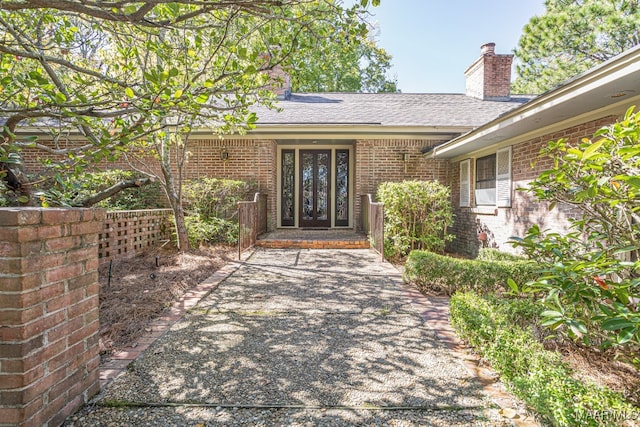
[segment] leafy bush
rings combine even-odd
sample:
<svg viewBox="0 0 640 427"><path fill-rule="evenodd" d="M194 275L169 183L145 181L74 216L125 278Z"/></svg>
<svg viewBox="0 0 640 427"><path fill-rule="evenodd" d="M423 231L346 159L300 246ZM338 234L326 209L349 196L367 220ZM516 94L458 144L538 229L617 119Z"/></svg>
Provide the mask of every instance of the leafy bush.
<svg viewBox="0 0 640 427"><path fill-rule="evenodd" d="M212 244L213 243L221 243L236 244L238 235L238 224L228 220L213 217L205 220L198 215L185 216L185 223L187 227L189 242L194 248L204 243Z"/></svg>
<svg viewBox="0 0 640 427"><path fill-rule="evenodd" d="M594 426L601 425L599 414L608 413L623 413L631 416L640 416L639 412L620 395L606 388L572 378L570 369L562 362L560 354L546 350L535 337L531 327L537 320L534 313L541 311L541 304L523 300L508 300L488 296L482 297L473 293L461 293L453 296L450 301L450 317L457 334L472 345L501 375L502 379L516 396L520 398L549 423L559 426L573 426L577 425Z"/></svg>
<svg viewBox="0 0 640 427"><path fill-rule="evenodd" d="M200 178L185 182L183 189L183 194L184 202L190 215L198 215L204 220L215 218L232 219L237 213L237 202L249 199L253 192L253 187L249 183L242 181L225 179L209 178Z"/></svg>
<svg viewBox="0 0 640 427"><path fill-rule="evenodd" d="M526 257L505 252L499 250L494 248L481 248L476 259L480 261L525 261L528 259Z"/></svg>
<svg viewBox="0 0 640 427"><path fill-rule="evenodd" d="M44 206L78 206L87 198L122 181L126 181L141 178L135 171L113 170L85 173L79 176L57 176L53 183L44 187L38 188L38 192L41 202ZM112 210L129 210L162 208L166 207L163 202L166 198L159 183L151 183L138 187L134 187L126 189L105 200L99 202L94 206Z"/></svg>
<svg viewBox="0 0 640 427"><path fill-rule="evenodd" d="M638 306L640 292L640 114L630 109L623 120L598 131L592 140L585 138L578 146L570 146L565 140L551 141L540 156L553 158L553 166L531 183L529 191L534 193L538 200L572 205L583 214L571 222L571 232L564 234L546 232L536 226L530 227L524 239L514 242L530 256L547 267L539 278L523 288L536 292L544 292L548 310L543 312L543 324L570 338L581 341L588 346L615 346L638 364L637 354L640 350L640 312Z"/></svg>
<svg viewBox="0 0 640 427"><path fill-rule="evenodd" d="M436 252L443 252L446 242L454 238L446 231L453 222L453 212L450 200L450 188L433 181L383 182L378 188L377 199L384 204L385 216L385 256L389 258L406 255L413 249L424 249Z"/></svg>
<svg viewBox="0 0 640 427"><path fill-rule="evenodd" d="M457 291L475 290L481 293L509 291L508 278L518 282L533 280L538 274L538 267L536 263L524 260L516 261L483 261L455 258L426 251L412 251L406 261L404 275L405 279L414 282L421 291L428 291L442 293L450 295Z"/></svg>
<svg viewBox="0 0 640 427"><path fill-rule="evenodd" d="M1 179L0 181L0 207L5 207L12 206L13 204L11 198L3 181Z"/></svg>

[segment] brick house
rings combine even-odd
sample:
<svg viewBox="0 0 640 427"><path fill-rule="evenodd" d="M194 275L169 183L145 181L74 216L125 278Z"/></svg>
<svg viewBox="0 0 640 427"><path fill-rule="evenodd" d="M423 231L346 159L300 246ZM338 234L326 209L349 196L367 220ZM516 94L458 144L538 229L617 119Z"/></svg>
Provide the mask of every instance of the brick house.
<svg viewBox="0 0 640 427"><path fill-rule="evenodd" d="M482 244L508 251L514 250L507 242L511 236L522 236L531 225L537 224L542 228L560 232L568 230L568 221L575 213L568 205L559 205L550 212L547 205L532 200L531 195L517 189L526 187L529 182L550 166L548 162L536 159L540 150L549 141L564 138L570 143L577 143L584 137L590 138L599 129L620 119L631 106L640 106L640 45L619 55L467 133L436 147L427 154L428 159L447 162L447 182L452 190L452 200L456 216L453 232L457 237L451 246L456 251L474 255ZM487 239L484 243L479 242L478 235L485 232Z"/></svg>
<svg viewBox="0 0 640 427"><path fill-rule="evenodd" d="M246 154L241 154L241 147L253 147L262 188L269 196L269 228L323 227L328 228L358 228L360 212L359 195L375 192L380 182L410 179L434 179L451 186L456 219L452 232L457 236L450 249L473 256L482 244L508 251L513 250L507 242L511 236L522 235L533 223L559 231L565 230L572 213L568 207L559 207L550 212L546 206L533 201L527 193L518 190L548 166L539 160L532 168L541 147L551 140L563 138L576 142L621 117L628 108L640 102L640 47L632 49L538 97L513 97L510 93L512 55L495 54L493 42L481 46L481 55L466 71L466 94L363 94L321 93L291 94L286 86L279 92L281 112L260 110L257 129L243 138L231 137L222 142L228 154L233 169L246 167ZM480 242L477 235L485 232L488 240Z"/></svg>
<svg viewBox="0 0 640 427"><path fill-rule="evenodd" d="M640 102L640 48L634 48L540 96L511 96L510 89L512 55L496 54L494 43L481 46L481 55L466 71L466 94L433 94L291 93L287 75L276 69L279 111L257 108L258 120L256 128L245 135L228 135L221 139L207 131L195 132L190 143L191 156L185 177L224 177L254 182L260 192L267 194L269 230L294 228L357 229L360 223L360 195L374 193L381 182L416 179L437 180L450 185L456 216L453 231L457 238L451 245L453 250L474 255L482 243L478 239L478 232L488 233L485 244L509 251L509 236L521 234L533 223L562 230L571 211L561 208L551 212L518 190L545 168L544 162L531 165L543 143L563 136L573 141L592 135L595 130L616 120L630 106ZM37 164L25 152L27 167Z"/></svg>
<svg viewBox="0 0 640 427"><path fill-rule="evenodd" d="M446 181L449 173L449 161L425 156L426 151L467 133L529 101L531 97L511 97L509 92L512 55L497 55L493 43L482 46L482 55L467 71L467 94L433 94L291 93L286 83L278 88L280 110L257 109L258 121L256 129L243 136L228 136L223 140L199 140L193 167L209 174L255 180L261 191L267 193L269 206L269 229L292 228L358 228L361 194L374 193L381 182L417 179ZM217 159L225 156L224 164ZM203 167L205 157L208 164Z"/></svg>

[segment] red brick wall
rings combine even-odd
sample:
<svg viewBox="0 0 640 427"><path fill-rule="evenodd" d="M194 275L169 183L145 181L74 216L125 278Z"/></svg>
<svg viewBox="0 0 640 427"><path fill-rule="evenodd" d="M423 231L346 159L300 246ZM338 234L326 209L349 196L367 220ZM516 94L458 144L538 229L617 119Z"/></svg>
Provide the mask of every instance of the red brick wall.
<svg viewBox="0 0 640 427"><path fill-rule="evenodd" d="M0 424L24 426L56 426L99 391L98 369L99 363L98 278L97 235L104 221L104 210L76 209L1 208L0 213Z"/></svg>
<svg viewBox="0 0 640 427"><path fill-rule="evenodd" d="M276 153L276 143L272 140L222 140L200 139L192 138L188 144L189 155L184 178L189 179L203 177L224 178L240 180L254 183L258 191L267 193L268 198L269 214L268 225L270 230L275 228L276 219L274 214L276 210L276 169L275 165ZM40 171L42 167L38 159L42 153L31 149L23 150L25 168L29 171ZM130 166L121 158L114 162L102 163L97 166L102 169L115 168L128 170ZM149 167L157 171L157 160L150 159L143 162L146 164L134 163L136 167ZM224 148L228 154L228 160L223 162L220 155Z"/></svg>
<svg viewBox="0 0 640 427"><path fill-rule="evenodd" d="M495 43L487 43L481 47L481 56L465 71L466 81L466 95L481 99L502 99L510 97L511 75L511 68L513 57L511 54L495 54Z"/></svg>
<svg viewBox="0 0 640 427"><path fill-rule="evenodd" d="M107 212L104 223L100 231L98 256L101 264L113 259L129 258L155 247L170 239L174 227L171 209L153 209L151 210L116 211Z"/></svg>
<svg viewBox="0 0 640 427"><path fill-rule="evenodd" d="M452 189L452 201L456 217L451 231L457 238L449 245L452 250L474 256L481 246L477 236L480 231L487 232L488 236L487 246L498 248L503 251L514 252L514 248L506 242L513 236L523 236L532 224L537 224L543 229L549 229L560 232L566 231L568 227L568 219L577 216L577 211L568 206L558 205L550 212L547 204L538 202L529 193L515 190L519 188L523 188L543 171L550 167L551 159L537 159L540 150L548 141L566 138L568 142L577 144L583 137L591 137L598 129L615 121L617 117L607 117L589 122L514 145L512 153L512 206L508 208L499 208L495 210L496 214L474 213L473 208L459 208L459 161L451 165L447 180ZM475 176L474 162L472 159L471 164L472 183ZM471 191L471 206L474 204L473 191ZM486 207L481 207L484 213Z"/></svg>
<svg viewBox="0 0 640 427"><path fill-rule="evenodd" d="M438 180L446 183L447 171L447 161L439 160L425 159L422 152L423 148L435 146L443 141L432 140L359 140L355 142L355 225L359 226L360 196L369 193L375 195L379 184L389 181L396 182L407 180ZM403 154L409 154L409 160L406 164L406 173Z"/></svg>

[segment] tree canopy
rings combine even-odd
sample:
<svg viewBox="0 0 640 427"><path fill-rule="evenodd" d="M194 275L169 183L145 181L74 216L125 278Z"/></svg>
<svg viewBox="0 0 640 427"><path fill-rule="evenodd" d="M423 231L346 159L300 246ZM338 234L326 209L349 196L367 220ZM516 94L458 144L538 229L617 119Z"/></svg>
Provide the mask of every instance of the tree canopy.
<svg viewBox="0 0 640 427"><path fill-rule="evenodd" d="M391 67L391 55L376 44L375 40L368 32L351 35L358 40L344 40L340 34L323 41L317 41L318 47L310 57L296 56L291 58L291 64L292 90L296 92L361 92L374 93L399 91L396 78L388 75Z"/></svg>
<svg viewBox="0 0 640 427"><path fill-rule="evenodd" d="M182 0L167 2L163 0L112 2L62 0L56 1L0 1L0 114L3 125L0 146L0 172L11 189L25 192L29 184L19 172L19 148L31 145L47 153L48 162L59 171L79 171L89 162L117 156L134 142L162 135L162 131L169 128L187 131L194 126L206 126L219 133L241 132L256 121L248 107L257 102L269 103L267 71L278 65L290 63L293 58L308 58L332 38L357 45L366 34L368 28L359 18L360 8L378 2L365 0L346 10L338 0L252 0L216 1ZM15 136L17 129L36 126L47 132L50 144Z"/></svg>
<svg viewBox="0 0 640 427"><path fill-rule="evenodd" d="M636 0L545 0L546 12L541 16L534 16L526 26L515 51L518 76L513 85L512 92L517 93L536 94L541 93L640 43L640 3Z"/></svg>
<svg viewBox="0 0 640 427"><path fill-rule="evenodd" d="M174 214L180 249L188 249L182 202L183 167L189 156L187 145L192 129L205 128L218 135L243 132L253 127L257 119L250 108L254 104L273 105L271 69L281 66L294 69L290 64L312 58L327 45L334 51L338 43L350 52L357 52L368 31L360 16L370 4L377 4L379 0L362 0L353 7L345 8L340 0L181 0L173 1L159 0L110 2L79 0L41 1L6 0L0 3L0 178L19 203L34 203L33 184L21 166L21 150L27 148L41 150L45 171L35 181L49 180L62 175L80 175L87 166L100 161L123 157L131 168L161 183ZM25 129L37 128L46 138L25 137Z"/></svg>

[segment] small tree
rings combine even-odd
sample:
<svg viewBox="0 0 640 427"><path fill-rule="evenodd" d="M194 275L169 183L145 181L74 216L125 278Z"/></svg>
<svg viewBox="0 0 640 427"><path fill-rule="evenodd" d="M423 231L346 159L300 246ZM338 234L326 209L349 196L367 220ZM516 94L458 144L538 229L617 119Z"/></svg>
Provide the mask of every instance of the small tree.
<svg viewBox="0 0 640 427"><path fill-rule="evenodd" d="M640 348L640 115L630 108L622 120L597 132L593 139L585 139L576 146L569 145L564 139L550 142L540 155L553 158L553 167L543 173L530 184L529 190L541 201L550 201L552 209L557 202L572 205L582 213L580 217L572 220L570 232L564 235L546 232L534 225L523 239L514 243L526 251L531 258L540 261L546 267L542 276L529 287L535 291L542 291L549 309L542 313L544 320L543 324L587 345L615 346L631 354Z"/></svg>
<svg viewBox="0 0 640 427"><path fill-rule="evenodd" d="M416 181L388 182L381 184L378 189L377 197L385 206L385 257L406 256L413 249L424 249L436 252L444 252L445 242L450 240L454 237L446 232L453 221L453 214L450 199L450 190L445 186L433 181Z"/></svg>
<svg viewBox="0 0 640 427"><path fill-rule="evenodd" d="M190 0L132 2L34 1L7 0L0 3L0 179L10 195L2 199L15 204L37 204L32 190L35 183L62 175L78 175L95 163L126 157L134 169L157 181L162 185L174 214L180 250L188 249L181 195L183 166L188 158L187 144L192 130L205 128L218 135L241 133L253 127L257 118L249 109L256 103L273 107L274 96L269 90L268 72L278 66L290 64L293 57L312 57L331 40L358 44L369 29L360 19L368 4L377 5L380 0L363 0L348 8L333 0L286 0L212 1ZM33 183L22 166L21 150L27 147L38 151L48 167ZM20 131L33 126L41 128L48 136L45 141L23 136ZM133 160L134 151L143 155ZM155 161L151 168L145 163Z"/></svg>

